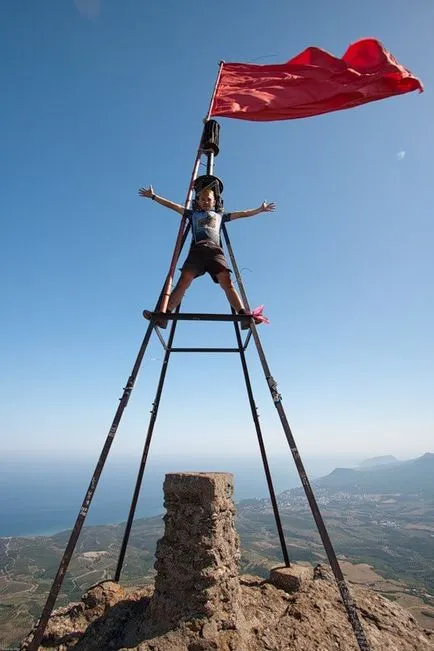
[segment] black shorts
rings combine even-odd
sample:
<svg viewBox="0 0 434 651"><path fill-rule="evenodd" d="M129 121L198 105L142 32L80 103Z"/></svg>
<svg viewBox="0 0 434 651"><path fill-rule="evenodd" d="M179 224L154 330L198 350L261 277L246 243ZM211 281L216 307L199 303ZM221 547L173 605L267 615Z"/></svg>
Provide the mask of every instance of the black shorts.
<svg viewBox="0 0 434 651"><path fill-rule="evenodd" d="M222 248L212 242L202 242L192 245L185 261L180 271L190 271L194 273L196 278L208 272L211 276L214 282L218 284L217 275L222 271L231 271L228 267Z"/></svg>

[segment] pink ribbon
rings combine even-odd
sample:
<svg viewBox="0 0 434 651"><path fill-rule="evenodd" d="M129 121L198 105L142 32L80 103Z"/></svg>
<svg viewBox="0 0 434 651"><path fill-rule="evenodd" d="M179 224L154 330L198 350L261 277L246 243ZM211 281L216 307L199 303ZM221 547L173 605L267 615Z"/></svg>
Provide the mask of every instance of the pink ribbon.
<svg viewBox="0 0 434 651"><path fill-rule="evenodd" d="M255 323L259 324L260 323L269 324L270 322L268 318L262 313L264 308L264 305L260 305L250 312L249 315L253 317L255 319Z"/></svg>

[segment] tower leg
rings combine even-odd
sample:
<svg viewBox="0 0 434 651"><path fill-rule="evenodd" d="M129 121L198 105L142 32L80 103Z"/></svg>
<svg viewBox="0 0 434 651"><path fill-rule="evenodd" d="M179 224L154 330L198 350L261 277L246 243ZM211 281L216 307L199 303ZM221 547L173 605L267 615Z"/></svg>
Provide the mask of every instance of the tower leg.
<svg viewBox="0 0 434 651"><path fill-rule="evenodd" d="M249 402L258 440L260 451L265 473L274 515L275 519L285 565L289 567L290 563L278 506L271 475L260 425L251 385L249 374L238 323L234 322L234 324L238 346L240 350L240 357L244 375Z"/></svg>
<svg viewBox="0 0 434 651"><path fill-rule="evenodd" d="M28 651L37 651L41 641L61 587L82 528L108 455L124 411L128 403L132 391L154 326L152 320L148 326L131 374L125 387L104 445L90 482L64 553L33 637L28 647Z"/></svg>
<svg viewBox="0 0 434 651"><path fill-rule="evenodd" d="M172 322L165 354L161 369L159 381L153 405L143 452L140 464L133 496L119 556L116 570L114 580L119 581L122 569L127 546L134 518L138 499L140 493L142 481L146 465L154 428L156 420L165 379L172 346L176 327L177 321ZM176 311L179 312L179 305Z"/></svg>
<svg viewBox="0 0 434 651"><path fill-rule="evenodd" d="M271 374L253 318L250 327L255 344L270 392L277 411L307 498L325 550L339 589L343 603L346 609L348 617L356 637L360 651L371 651L353 601L341 569L309 481L281 401L281 396L277 390L277 384ZM225 225L222 229L233 269L237 280L240 293L246 309L250 311L247 297Z"/></svg>

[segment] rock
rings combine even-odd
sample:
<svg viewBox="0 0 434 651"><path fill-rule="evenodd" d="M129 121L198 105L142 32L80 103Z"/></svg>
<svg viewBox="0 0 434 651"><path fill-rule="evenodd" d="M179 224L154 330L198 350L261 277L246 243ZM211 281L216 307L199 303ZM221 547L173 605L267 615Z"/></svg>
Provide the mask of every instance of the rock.
<svg viewBox="0 0 434 651"><path fill-rule="evenodd" d="M313 576L314 580L323 580L328 581L333 583L334 582L334 578L332 572L324 566L320 564L318 564L314 567L313 572Z"/></svg>
<svg viewBox="0 0 434 651"><path fill-rule="evenodd" d="M276 587L290 594L299 590L303 583L313 580L313 571L311 567L292 564L289 568L285 566L274 568L270 571L269 581Z"/></svg>
<svg viewBox="0 0 434 651"><path fill-rule="evenodd" d="M124 589L117 583L112 581L105 581L90 588L85 594L82 599L83 604L89 613L93 609L95 614L102 615L105 610L125 598L126 594Z"/></svg>

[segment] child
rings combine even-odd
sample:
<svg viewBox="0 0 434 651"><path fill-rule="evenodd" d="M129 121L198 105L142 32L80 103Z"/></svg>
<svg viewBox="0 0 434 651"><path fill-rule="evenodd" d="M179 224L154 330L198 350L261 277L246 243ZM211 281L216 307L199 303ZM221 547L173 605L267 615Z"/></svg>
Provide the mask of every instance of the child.
<svg viewBox="0 0 434 651"><path fill-rule="evenodd" d="M223 223L241 218L250 217L263 212L271 212L275 210L275 204L264 202L258 208L249 210L226 213L216 210L216 196L212 187L205 187L197 195L192 210L187 210L181 205L172 202L155 194L151 185L148 189L140 188L138 192L141 197L150 198L160 204L177 212L182 215L186 214L190 220L192 231L192 242L190 250L181 270L181 276L169 299L167 311L171 312L180 304L185 292L195 278L208 272L214 281L220 285L224 291L229 302L237 314L246 314L242 301L231 280L230 273L220 241L220 232ZM163 318L155 322L159 327L166 328L168 320ZM265 319L257 312L255 322L260 323ZM148 320L152 316L151 312L145 310L144 315ZM241 324L243 329L247 329L249 325L247 320Z"/></svg>

